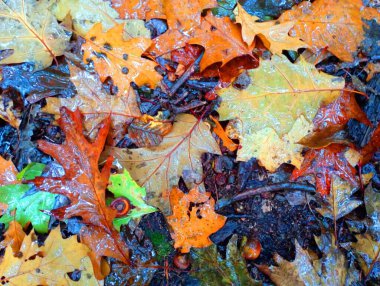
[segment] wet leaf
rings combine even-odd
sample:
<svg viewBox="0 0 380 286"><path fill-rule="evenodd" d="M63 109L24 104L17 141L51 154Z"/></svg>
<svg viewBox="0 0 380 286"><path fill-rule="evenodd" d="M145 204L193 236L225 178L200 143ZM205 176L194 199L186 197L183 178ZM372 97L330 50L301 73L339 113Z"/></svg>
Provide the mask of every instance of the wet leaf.
<svg viewBox="0 0 380 286"><path fill-rule="evenodd" d="M167 220L172 230L171 235L174 241L174 247L178 249L183 253L188 253L192 247L198 248L202 248L210 246L212 242L209 238L210 235L218 231L224 225L226 218L214 212L215 202L210 193L201 193L198 189L194 188L185 194L179 188L173 188L170 193L170 203L173 215L167 216Z"/></svg>
<svg viewBox="0 0 380 286"><path fill-rule="evenodd" d="M292 8L292 6L302 1L303 0L280 0L282 1L274 0L239 0L239 2L246 11L250 14L258 17L263 20L269 18L276 18L285 10Z"/></svg>
<svg viewBox="0 0 380 286"><path fill-rule="evenodd" d="M242 257L240 251L237 246L237 235L233 235L227 246L226 259L223 259L221 255L219 254L215 245L210 246L204 249L197 249L192 252L193 264L192 269L194 270L192 275L193 275L199 279L202 285L212 286L233 285L239 286L248 285L262 285L250 277L245 261Z"/></svg>
<svg viewBox="0 0 380 286"><path fill-rule="evenodd" d="M153 207L146 204L144 199L146 195L146 191L145 188L141 187L134 181L126 169L120 174L114 174L110 176L110 184L107 189L114 194L115 198L124 197L128 199L133 207L133 209L128 212L127 216L119 218L115 218L113 223L116 229L120 232L120 226L124 224L128 224L131 219L135 219L139 218L144 215L157 211L157 209Z"/></svg>
<svg viewBox="0 0 380 286"><path fill-rule="evenodd" d="M11 221L9 224L8 230L4 233L4 238L0 243L0 249L6 248L6 247L10 246L13 252L13 256L14 254L15 256L20 249L25 236L25 232L24 232L22 227L19 223L15 221Z"/></svg>
<svg viewBox="0 0 380 286"><path fill-rule="evenodd" d="M295 169L292 174L291 179L294 180L300 177L309 175L314 176L317 190L322 196L328 195L330 192L332 179L333 175L337 176L349 183L353 187L359 187L359 182L357 177L355 168L348 162L345 156L346 146L336 144L332 144L327 147L319 149L311 149L306 152L304 161L299 169Z"/></svg>
<svg viewBox="0 0 380 286"><path fill-rule="evenodd" d="M222 140L223 144L223 146L227 148L230 151L234 151L238 148L238 144L234 143L227 135L220 123L214 117L210 116L210 117L213 121L215 123L215 127L213 128L213 132Z"/></svg>
<svg viewBox="0 0 380 286"><path fill-rule="evenodd" d="M32 181L40 190L66 196L70 199L71 204L51 211L52 215L61 220L76 217L81 217L84 224L80 231L81 241L91 249L90 257L98 279L103 278L106 273L101 272L100 263L102 255L113 257L125 263L129 263L127 246L113 226L116 211L106 205L105 194L113 158L109 157L106 164L100 172L98 166L99 157L104 145L110 125L110 118L105 119L100 125L98 135L94 142L90 143L83 135L82 118L79 111L72 112L65 108L61 108L61 118L57 121L65 134L66 140L60 145L41 140L37 142L39 149L55 158L64 169L65 173L64 177L37 177Z"/></svg>
<svg viewBox="0 0 380 286"><path fill-rule="evenodd" d="M10 160L6 160L2 157L0 155L0 184L1 186L9 184L13 184L17 183L17 170L12 161Z"/></svg>
<svg viewBox="0 0 380 286"><path fill-rule="evenodd" d="M31 62L35 63L37 69L41 69L50 66L54 57L62 55L68 43L69 37L64 30L58 23L56 19L47 10L44 3L39 4L32 0L11 0L13 1L2 0L0 3L0 49L5 50L9 49L14 51L11 55L1 60L0 61L1 64L9 64L27 62Z"/></svg>
<svg viewBox="0 0 380 286"><path fill-rule="evenodd" d="M202 174L201 154L208 152L209 153L220 154L219 147L213 138L207 125L193 116L188 114L179 114L176 118L171 132L165 136L160 145L154 147L133 149L106 148L102 158L106 158L109 154L113 155L131 175L136 182L147 190L147 200L148 204L158 207L166 215L170 214L169 197L170 189L178 184L178 181L184 170L192 170L198 174Z"/></svg>
<svg viewBox="0 0 380 286"><path fill-rule="evenodd" d="M124 24L118 24L104 33L102 24L96 23L86 35L86 43L82 45L83 55L83 60L86 62L92 61L95 69L98 73L103 83L109 76L118 90L117 95L119 96L128 94L132 80L138 85L150 84L153 88L160 81L161 77L154 69L156 65L154 62L141 57L144 52L151 44L151 40L143 37L124 39L123 36Z"/></svg>
<svg viewBox="0 0 380 286"><path fill-rule="evenodd" d="M281 23L289 21L294 21L295 23L293 36L298 37L305 41L311 48L315 52L321 49L325 48L337 57L343 61L353 61L354 57L357 53L357 49L364 38L364 24L362 18L366 18L369 14L379 19L380 14L373 8L367 8L363 5L362 0L344 1L346 0L317 0L312 3L305 1L296 6L291 10L284 12L279 19Z"/></svg>
<svg viewBox="0 0 380 286"><path fill-rule="evenodd" d="M380 241L380 193L374 191L372 184L369 184L365 190L364 197L364 201L367 214L368 219L369 217L368 229L370 234L378 241Z"/></svg>
<svg viewBox="0 0 380 286"><path fill-rule="evenodd" d="M239 133L241 149L238 150L237 159L241 161L246 161L253 157L259 158L261 164L271 171L275 171L278 166L283 163L290 163L300 168L302 160L301 152L302 146L296 143L311 130L313 118L321 104L330 102L339 96L341 89L345 86L342 79L318 72L314 66L302 59L296 64L292 64L285 56L273 56L271 60L262 60L259 68L248 71L252 83L245 89L239 91L233 87L224 88L217 92L222 98L222 103L218 111L220 115L220 120L225 120L237 118L243 123L243 128Z"/></svg>
<svg viewBox="0 0 380 286"><path fill-rule="evenodd" d="M20 117L20 112L17 111L14 107L13 101L5 95L0 95L0 118L5 121L9 123L14 128L18 129L21 122Z"/></svg>
<svg viewBox="0 0 380 286"><path fill-rule="evenodd" d="M75 235L67 239L62 239L59 228L55 228L49 235L43 246L39 247L36 234L32 232L24 238L20 251L22 256L13 256L12 248L7 248L3 259L0 265L0 274L1 272L0 282L3 284L9 283L13 285L74 285L67 274L77 269L81 269L83 261L87 256L89 250L85 245L78 243ZM87 274L93 277L92 268ZM88 285L96 285L94 284L85 284Z"/></svg>
<svg viewBox="0 0 380 286"><path fill-rule="evenodd" d="M357 240L357 242L352 243L351 246L353 248L354 252L358 259L365 276L368 276L373 268L373 265L379 260L380 250L380 242L375 240L368 234L360 234L355 236Z"/></svg>
<svg viewBox="0 0 380 286"><path fill-rule="evenodd" d="M380 123L375 130L374 130L368 143L360 150L361 156L360 164L363 165L369 162L376 151L379 150L380 146Z"/></svg>
<svg viewBox="0 0 380 286"><path fill-rule="evenodd" d="M164 13L163 1L159 0L127 0L129 1L121 0L111 0L112 6L119 14L121 18L132 19L143 19L150 20L154 18L166 18L166 15Z"/></svg>
<svg viewBox="0 0 380 286"><path fill-rule="evenodd" d="M157 260L160 261L169 256L169 255L174 249L172 243L168 241L167 237L163 234L157 231L152 231L148 228L145 232L145 234L149 239L152 243L157 256Z"/></svg>

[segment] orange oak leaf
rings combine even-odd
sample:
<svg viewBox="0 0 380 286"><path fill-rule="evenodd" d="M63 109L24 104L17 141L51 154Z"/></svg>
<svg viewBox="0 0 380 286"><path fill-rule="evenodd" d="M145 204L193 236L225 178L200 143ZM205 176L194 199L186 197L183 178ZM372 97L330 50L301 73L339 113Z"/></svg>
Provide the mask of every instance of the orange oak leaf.
<svg viewBox="0 0 380 286"><path fill-rule="evenodd" d="M378 126L372 134L370 141L360 150L361 157L360 161L360 165L362 166L370 161L374 153L380 149L380 123Z"/></svg>
<svg viewBox="0 0 380 286"><path fill-rule="evenodd" d="M144 19L149 20L153 18L166 18L164 13L163 0L111 0L112 6L119 14L121 18L130 19Z"/></svg>
<svg viewBox="0 0 380 286"><path fill-rule="evenodd" d="M209 246L213 243L209 238L209 236L219 230L225 224L226 218L223 216L215 213L214 208L215 202L209 193L202 193L195 189L190 190L187 194L183 193L179 188L173 188L170 194L170 202L173 214L167 217L168 222L173 232L171 234L175 242L174 247L179 248L182 253L188 253L191 247L201 248Z"/></svg>
<svg viewBox="0 0 380 286"><path fill-rule="evenodd" d="M365 8L361 0L353 0L349 1L343 0L317 0L312 3L308 1L305 1L296 6L291 10L284 12L278 20L282 23L289 21L294 21L295 25L291 35L300 38L308 44L314 52L327 47L330 52L343 61L352 61L357 51L358 47L364 38L364 31L362 18L366 18L370 14L379 19L379 13L373 8Z"/></svg>
<svg viewBox="0 0 380 286"><path fill-rule="evenodd" d="M7 248L5 247L9 246L13 249L13 254L15 254L19 251L25 236L25 232L23 230L22 226L16 221L11 221L7 230L4 235L4 239L0 243L0 249Z"/></svg>
<svg viewBox="0 0 380 286"><path fill-rule="evenodd" d="M153 87L161 80L161 76L154 69L156 65L154 62L140 57L151 44L151 39L141 37L137 38L132 38L125 40L123 37L124 24L117 24L106 32L103 32L102 24L98 23L92 27L86 36L86 43L82 45L83 52L83 58L87 63L93 61L95 69L98 73L102 82L103 82L109 77L113 80L113 84L118 87L117 95L126 94L129 90L129 86L132 81L139 85L149 84Z"/></svg>
<svg viewBox="0 0 380 286"><path fill-rule="evenodd" d="M295 169L292 174L291 179L294 180L298 179L299 177L311 175L315 178L317 192L318 192L323 196L330 194L331 182L334 175L338 176L355 187L360 186L356 174L356 169L346 160L345 155L346 148L344 145L332 144L324 148L318 149L311 149L307 151L300 169Z"/></svg>
<svg viewBox="0 0 380 286"><path fill-rule="evenodd" d="M342 95L337 99L331 103L320 108L313 120L314 128L313 132L309 134L300 140L299 143L310 148L320 148L328 145L340 139L334 135L339 131L343 130L350 119L355 119L366 125L371 125L371 124L366 115L357 103L353 92L343 91Z"/></svg>
<svg viewBox="0 0 380 286"><path fill-rule="evenodd" d="M82 118L81 113L77 110L73 112L64 107L61 110L61 116L57 123L65 133L66 139L62 145L55 144L42 140L38 141L38 148L58 161L65 170L65 175L61 177L38 177L31 181L41 190L66 196L70 199L71 204L51 211L54 216L61 220L80 216L85 225L80 232L81 240L92 249L91 257L97 278L101 279L106 273L101 272L100 262L103 255L113 257L125 263L129 264L129 255L127 247L117 231L113 226L113 220L116 214L116 210L106 205L105 196L113 157L109 157L101 172L98 168L99 156L103 149L110 126L110 118L105 119L100 125L98 136L92 144L83 136Z"/></svg>

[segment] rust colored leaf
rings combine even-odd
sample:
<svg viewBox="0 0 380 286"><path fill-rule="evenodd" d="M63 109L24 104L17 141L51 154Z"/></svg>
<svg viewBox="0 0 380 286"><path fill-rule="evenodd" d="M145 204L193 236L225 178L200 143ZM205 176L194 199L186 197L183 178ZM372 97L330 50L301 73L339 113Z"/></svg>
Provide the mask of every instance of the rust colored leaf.
<svg viewBox="0 0 380 286"><path fill-rule="evenodd" d="M117 86L118 90L118 95L126 94L132 81L139 85L149 84L153 87L161 80L161 76L154 69L156 65L153 61L148 60L141 57L144 52L151 45L151 40L143 37L136 38L124 39L123 34L124 24L118 24L104 33L102 25L98 23L92 28L86 36L86 42L82 47L84 52L83 57L84 61L88 62L92 60L95 68L103 82L109 77L113 79L113 84Z"/></svg>
<svg viewBox="0 0 380 286"><path fill-rule="evenodd" d="M116 211L106 205L105 193L109 177L113 157L109 157L101 172L98 168L98 162L100 154L103 149L110 126L110 118L105 119L100 125L98 136L92 144L83 136L82 117L79 111L72 112L66 108L61 108L61 116L57 123L65 133L66 139L64 143L60 145L41 140L37 142L39 149L53 157L61 164L66 174L62 177L38 177L32 181L40 190L67 196L72 204L50 211L54 216L61 220L80 216L85 225L80 232L81 240L90 247L92 260L97 278L102 278L104 273L101 273L100 262L102 256L108 256L113 257L125 263L129 263L128 249L118 233L113 226Z"/></svg>
<svg viewBox="0 0 380 286"><path fill-rule="evenodd" d="M375 15L373 16L379 18L379 13L373 8L368 8L363 5L362 0L353 0L349 1L343 0L317 0L312 3L308 1L305 1L296 6L291 10L284 12L279 19L281 23L289 21L294 21L294 27L292 36L299 37L309 45L314 52L327 47L329 51L343 61L352 61L357 51L358 47L364 38L364 24L362 20L368 14Z"/></svg>
<svg viewBox="0 0 380 286"><path fill-rule="evenodd" d="M0 156L0 186L5 185L13 184L18 183L18 181L16 177L18 173L18 172L12 161L5 160L4 158Z"/></svg>
<svg viewBox="0 0 380 286"><path fill-rule="evenodd" d="M369 142L364 146L360 152L361 154L360 164L361 166L369 162L376 151L379 150L380 146L380 123L373 133L371 138Z"/></svg>
<svg viewBox="0 0 380 286"><path fill-rule="evenodd" d="M298 179L299 177L311 175L314 176L317 190L323 197L330 193L332 177L335 175L348 182L353 186L357 187L359 184L356 174L356 169L346 160L345 155L346 147L338 144L332 144L324 148L318 149L311 149L307 151L300 169L295 169L292 174L291 179L294 180Z"/></svg>
<svg viewBox="0 0 380 286"><path fill-rule="evenodd" d="M309 134L300 140L299 143L310 148L319 148L324 147L332 143L337 143L341 138L334 136L338 131L343 130L350 119L355 119L367 125L371 125L371 124L366 115L357 103L353 92L344 91L340 97L333 102L320 108L313 120L314 128L313 132Z"/></svg>
<svg viewBox="0 0 380 286"><path fill-rule="evenodd" d="M186 194L177 188L173 188L170 194L170 203L172 208L173 214L167 217L168 222L173 231L171 234L175 242L174 247L179 248L182 253L186 253L189 252L191 247L201 248L209 246L213 243L209 238L209 236L219 230L225 224L226 218L214 212L214 208L215 202L209 193L202 193L195 189L191 190Z"/></svg>
<svg viewBox="0 0 380 286"><path fill-rule="evenodd" d="M0 243L0 250L9 246L12 248L14 256L18 251L19 251L25 236L25 232L23 230L22 226L16 221L11 221L9 224L8 230L7 230L4 235L4 239Z"/></svg>
<svg viewBox="0 0 380 286"><path fill-rule="evenodd" d="M132 19L144 19L149 20L153 18L166 18L166 15L164 14L163 1L161 0L111 0L113 8L118 12L121 18Z"/></svg>
<svg viewBox="0 0 380 286"><path fill-rule="evenodd" d="M234 143L227 135L225 131L221 125L218 120L211 116L210 117L213 121L215 123L215 127L213 128L213 132L222 140L223 144L227 149L231 151L235 151L237 149L238 145L239 144Z"/></svg>
<svg viewBox="0 0 380 286"><path fill-rule="evenodd" d="M164 136L170 132L172 128L172 124L169 122L160 121L151 116L146 114L134 120L129 127L128 134L133 142L139 147L150 147L159 145L162 141Z"/></svg>

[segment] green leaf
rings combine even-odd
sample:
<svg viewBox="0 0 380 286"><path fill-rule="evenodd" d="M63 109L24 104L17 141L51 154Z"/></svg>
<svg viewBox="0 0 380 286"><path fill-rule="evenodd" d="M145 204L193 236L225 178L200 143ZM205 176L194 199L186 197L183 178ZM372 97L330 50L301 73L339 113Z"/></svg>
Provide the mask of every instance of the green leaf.
<svg viewBox="0 0 380 286"><path fill-rule="evenodd" d="M48 225L50 216L40 211L43 210L52 210L55 200L55 195L49 193L38 191L28 194L28 192L31 188L31 185L25 184L16 184L12 185L0 186L0 202L7 204L8 206L6 213L0 218L0 223L4 223L8 227L9 222L15 219L17 221L24 227L30 221L35 229L35 230L41 233L46 233L48 230ZM33 179L37 176L41 175L45 165L38 163L31 163L22 170L17 176L18 179Z"/></svg>
<svg viewBox="0 0 380 286"><path fill-rule="evenodd" d="M223 259L220 254L219 254L215 245L205 248L195 250L192 254L193 262L194 276L200 279L201 285L214 286L235 285L233 286L254 285L262 285L250 277L245 261L242 257L240 251L237 246L237 237L235 234L230 240L227 246L226 259Z"/></svg>
<svg viewBox="0 0 380 286"><path fill-rule="evenodd" d="M129 212L127 216L119 218L114 219L114 226L119 232L122 224L128 224L131 219L135 219L147 214L157 211L155 207L150 206L145 203L144 199L146 195L146 191L145 188L139 186L132 178L126 169L122 174L115 174L110 176L110 180L111 184L108 186L108 190L113 193L116 198L120 197L124 197L128 199L134 208Z"/></svg>
<svg viewBox="0 0 380 286"><path fill-rule="evenodd" d="M157 256L157 260L160 261L164 258L168 256L173 250L174 249L172 244L167 240L166 236L161 233L156 231L152 231L148 229L148 230L145 231L145 234L149 239L152 242L154 250L156 251Z"/></svg>

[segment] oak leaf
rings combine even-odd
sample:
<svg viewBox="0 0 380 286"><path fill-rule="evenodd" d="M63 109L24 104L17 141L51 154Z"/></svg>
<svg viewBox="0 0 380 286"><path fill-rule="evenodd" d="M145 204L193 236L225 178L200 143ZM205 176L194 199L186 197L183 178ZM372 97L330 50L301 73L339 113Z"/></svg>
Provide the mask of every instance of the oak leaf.
<svg viewBox="0 0 380 286"><path fill-rule="evenodd" d="M23 230L22 226L16 221L11 221L9 224L8 230L4 233L4 238L0 243L0 249L6 248L6 247L10 246L12 250L14 255L16 255L19 251L21 247L23 240L25 236L25 232Z"/></svg>
<svg viewBox="0 0 380 286"><path fill-rule="evenodd" d="M188 114L179 114L176 118L171 132L165 136L160 145L154 147L133 149L106 148L103 157L112 154L131 175L134 180L141 186L145 187L147 191L147 201L149 204L159 208L166 215L170 214L169 197L170 189L177 185L178 181L184 170L191 170L202 175L201 155L207 152L209 153L220 154L220 149L211 134L207 125L193 116Z"/></svg>
<svg viewBox="0 0 380 286"><path fill-rule="evenodd" d="M272 53L277 54L281 54L283 50L297 50L300 48L307 47L307 44L299 40L298 38L289 36L289 30L294 27L294 22L291 21L287 22L279 23L273 20L274 21L256 22L260 19L258 17L248 14L240 4L238 4L237 11L236 22L241 24L242 28L242 36L247 45L251 45L253 42L256 36L259 37L267 49L269 49Z"/></svg>
<svg viewBox="0 0 380 286"><path fill-rule="evenodd" d="M174 240L174 247L178 249L183 253L187 253L190 252L191 247L202 248L212 245L212 242L209 238L209 236L219 230L225 224L226 218L214 212L215 202L210 193L201 193L197 188L192 189L186 194L176 187L170 191L170 202L172 211L172 215L166 217L169 224L172 230L171 235Z"/></svg>
<svg viewBox="0 0 380 286"><path fill-rule="evenodd" d="M263 60L259 68L248 71L251 81L250 85L245 89L237 90L233 86L216 91L221 96L222 102L218 111L220 115L220 120L225 120L237 118L242 124L242 128L239 133L242 148L238 150L237 159L241 161L246 161L253 157L258 158L261 164L271 171L275 171L278 166L283 163L290 163L300 168L302 160L301 152L302 146L296 143L312 130L312 121L318 109L322 103L326 104L337 98L345 84L343 79L318 72L315 67L302 59L296 64L292 64L286 57L274 55L271 60Z"/></svg>
<svg viewBox="0 0 380 286"><path fill-rule="evenodd" d="M165 19L166 17L164 10L164 6L163 8L164 2L161 0L127 0L129 1L123 0L111 0L112 6L119 14L122 19L141 19L150 20L154 18L160 18Z"/></svg>
<svg viewBox="0 0 380 286"><path fill-rule="evenodd" d="M156 65L153 61L140 57L151 44L151 40L144 37L124 39L123 35L124 25L119 23L105 33L101 24L97 22L86 35L86 43L82 45L83 52L83 60L86 62L92 61L95 69L98 73L103 83L109 76L118 90L117 95L124 95L128 93L132 81L139 85L149 84L153 87L161 80L161 76L154 69Z"/></svg>
<svg viewBox="0 0 380 286"><path fill-rule="evenodd" d="M65 175L61 177L37 177L32 182L43 191L67 196L70 200L71 204L51 211L52 215L61 220L80 216L84 225L80 231L81 241L90 247L92 251L90 254L97 278L101 278L106 273L101 273L100 262L102 256L109 256L129 264L128 248L112 224L117 211L106 205L105 196L113 157L109 157L101 172L98 168L98 162L100 154L103 149L110 125L110 118L105 119L100 125L98 135L92 144L83 136L82 118L79 111L72 112L65 108L61 108L61 116L57 123L65 133L65 140L62 145L55 144L42 140L38 141L38 148L56 159L65 171Z"/></svg>
<svg viewBox="0 0 380 286"><path fill-rule="evenodd" d="M359 234L354 237L358 240L350 245L353 251L359 262L359 264L364 273L365 276L368 276L374 267L375 263L377 263L380 255L380 242L372 238L369 234L365 233L366 234Z"/></svg>
<svg viewBox="0 0 380 286"><path fill-rule="evenodd" d="M4 257L0 265L0 283L4 284L8 283L14 285L68 285L74 285L67 274L77 269L81 269L82 259L86 258L89 250L85 245L77 242L77 238L73 236L67 239L62 239L59 228L56 228L50 233L43 246L39 247L37 237L33 231L24 238L20 249L21 255L14 257L12 248L8 247L5 252ZM94 276L91 268L87 275Z"/></svg>
<svg viewBox="0 0 380 286"><path fill-rule="evenodd" d="M58 116L61 107L66 107L73 111L79 109L84 116L84 127L87 135L92 139L96 137L98 131L97 126L101 121L110 116L111 118L111 130L108 136L110 144L127 133L126 125L132 122L133 118L138 117L141 115L136 99L136 93L131 87L126 94L110 95L105 92L97 75L81 69L73 65L69 65L71 77L70 79L74 84L77 90L77 95L71 98L55 98L51 97L46 99L47 104L42 110L48 113L54 114Z"/></svg>
<svg viewBox="0 0 380 286"><path fill-rule="evenodd" d="M361 0L354 0L350 1L340 0L317 0L312 3L305 1L296 6L291 10L284 12L278 20L281 23L291 21L295 22L293 36L300 38L308 44L314 52L327 47L330 52L343 61L353 61L355 55L358 47L364 39L364 23L362 19L369 16L366 14L371 14L379 19L379 13L373 8L365 8Z"/></svg>
<svg viewBox="0 0 380 286"><path fill-rule="evenodd" d="M35 63L36 69L42 69L51 65L53 59L57 56L62 55L68 43L70 37L58 23L54 16L47 10L43 3L37 3L33 0L11 0L13 1L0 0L0 49L14 51L7 57L0 60L0 64L9 64L27 62L31 62Z"/></svg>
<svg viewBox="0 0 380 286"><path fill-rule="evenodd" d="M295 169L292 174L291 179L294 180L300 177L310 175L314 176L315 179L317 192L324 196L328 195L330 192L333 175L335 175L348 182L353 187L358 187L359 185L358 179L356 176L356 170L347 160L345 156L346 147L338 144L332 144L324 148L318 149L311 149L306 152L304 161L299 169Z"/></svg>

